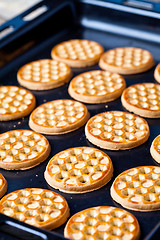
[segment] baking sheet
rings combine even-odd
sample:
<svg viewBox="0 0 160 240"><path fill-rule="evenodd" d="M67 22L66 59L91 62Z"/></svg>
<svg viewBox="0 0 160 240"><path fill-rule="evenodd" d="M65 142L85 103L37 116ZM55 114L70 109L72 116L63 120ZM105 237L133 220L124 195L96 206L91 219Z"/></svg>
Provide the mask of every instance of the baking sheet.
<svg viewBox="0 0 160 240"><path fill-rule="evenodd" d="M49 189L61 194L67 201L70 207L71 215L86 208L102 205L114 206L122 208L120 205L113 201L110 195L110 188L112 183L116 176L126 169L138 166L147 165L158 165L152 158L149 151L151 143L156 136L160 133L160 119L146 119L150 127L150 136L148 141L142 145L131 150L119 151L114 151L104 150L104 152L108 154L112 160L114 169L114 174L112 180L107 185L100 189L89 193L81 194L72 194L62 193L50 187L46 182L44 178L44 172L47 164L50 158L57 153L68 148L82 146L96 147L85 138L84 127L82 127L74 132L58 136L53 136L45 135L49 141L52 148L51 153L48 159L37 167L23 171L9 171L0 169L0 172L4 175L8 182L8 193L21 188L39 187ZM147 49L153 54L156 64L160 61L159 49L158 45L118 35L90 29L82 27L73 26L58 33L46 39L12 62L0 79L0 85L18 85L16 75L19 68L26 63L39 59L50 58L50 53L53 46L60 42L71 39L76 39L76 38L93 40L99 42L106 50L117 47L130 46L138 47ZM141 239L144 239L147 235L154 227L160 219L159 211L153 212L143 213L135 211L128 211L135 215L139 222L141 230ZM63 86L52 90L42 91L30 91L35 95L37 102L37 106L48 101L59 99L70 99L67 89L68 89L68 83ZM86 104L91 116L105 111L118 110L127 111L122 107L120 98L107 104ZM144 73L128 76L124 76L127 86L142 82L155 82L153 77L154 67L152 69ZM28 117L8 122L0 122L0 132L2 133L6 131L17 129L29 129L28 122ZM77 69L73 70L74 76L75 76L85 71L101 69L96 65L82 71ZM53 231L61 234L63 237L64 225Z"/></svg>

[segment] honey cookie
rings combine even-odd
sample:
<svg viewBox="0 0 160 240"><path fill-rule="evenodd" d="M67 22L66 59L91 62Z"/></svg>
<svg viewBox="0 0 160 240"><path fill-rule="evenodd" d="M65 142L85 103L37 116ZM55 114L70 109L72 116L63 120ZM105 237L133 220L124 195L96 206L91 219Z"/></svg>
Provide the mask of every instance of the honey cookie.
<svg viewBox="0 0 160 240"><path fill-rule="evenodd" d="M151 53L146 50L138 48L130 47L120 47L122 48L118 48L112 49L104 53L101 57L99 63L99 65L102 69L114 72L121 74L135 74L147 71L148 70L154 66L154 60L151 54Z"/></svg>
<svg viewBox="0 0 160 240"><path fill-rule="evenodd" d="M93 240L97 240L101 239L106 240L138 240L140 236L140 229L139 224L136 218L130 213L122 209L106 206L97 206L99 207L94 207L83 210L73 215L68 221L65 227L64 234L65 237L73 240L77 240L77 239L81 240L86 239Z"/></svg>
<svg viewBox="0 0 160 240"><path fill-rule="evenodd" d="M34 110L30 116L29 123L30 128L37 132L52 135L68 133L77 129L84 125L89 118L89 113L85 105L76 101L67 99L62 99L60 100L55 100L41 105Z"/></svg>
<svg viewBox="0 0 160 240"><path fill-rule="evenodd" d="M62 151L51 158L47 166L45 173L45 178L48 184L54 188L58 189L63 192L72 193L83 193L93 191L100 188L105 185L109 182L113 174L113 168L111 160L108 155L101 151L97 149L88 147L75 147L77 148L72 148Z"/></svg>
<svg viewBox="0 0 160 240"><path fill-rule="evenodd" d="M156 81L160 83L160 62L155 69L154 73L154 77Z"/></svg>
<svg viewBox="0 0 160 240"><path fill-rule="evenodd" d="M37 165L46 160L49 155L51 150L50 145L48 141L45 137L38 133L36 133L30 130L12 130L14 131L9 131L2 134L0 134L0 168L6 169L9 170L23 170L31 168Z"/></svg>
<svg viewBox="0 0 160 240"><path fill-rule="evenodd" d="M106 71L102 71L96 70L98 71L92 71L83 73L72 79L70 83L68 91L70 95L70 96L79 101L86 103L102 103L112 101L118 98L122 93L125 87L126 86L125 81L119 74L113 73Z"/></svg>
<svg viewBox="0 0 160 240"><path fill-rule="evenodd" d="M12 217L18 220L37 227L44 229L51 230L56 228L64 224L69 216L69 208L67 202L61 195L49 190L38 188L27 188L25 189L21 189L10 193L3 197L0 202L0 212L10 217Z"/></svg>
<svg viewBox="0 0 160 240"><path fill-rule="evenodd" d="M151 145L150 152L155 161L158 161L156 162L160 163L160 135L158 135L153 141Z"/></svg>
<svg viewBox="0 0 160 240"><path fill-rule="evenodd" d="M107 112L104 112L96 115L89 119L89 120L86 125L85 129L85 133L88 140L92 143L100 147L101 148L113 150L121 150L130 149L138 146L146 142L149 136L149 127L146 121L143 119L135 115L126 112L118 111L111 111Z"/></svg>
<svg viewBox="0 0 160 240"><path fill-rule="evenodd" d="M70 68L67 64L53 60L47 59L42 59L44 60L39 60L32 62L29 63L25 65L20 68L17 74L17 79L20 84L21 85L29 89L34 90L46 90L55 88L65 84L67 82L71 79L72 75L71 69Z"/></svg>
<svg viewBox="0 0 160 240"><path fill-rule="evenodd" d="M8 185L7 187L7 182L3 175L0 173L0 199L7 191L7 189Z"/></svg>
<svg viewBox="0 0 160 240"><path fill-rule="evenodd" d="M137 167L129 169L121 173L115 180L112 185L111 190L111 195L113 199L124 207L132 210L139 211L153 211L160 210L160 197L159 199L160 191L160 167L152 166L139 166L141 167Z"/></svg>
<svg viewBox="0 0 160 240"><path fill-rule="evenodd" d="M122 94L121 99L122 104L127 110L143 117L150 118L159 118L160 116L160 86L159 84L149 83L139 83L141 84L136 84L129 87L124 90Z"/></svg>
<svg viewBox="0 0 160 240"><path fill-rule="evenodd" d="M101 55L104 51L103 47L98 43L94 41L77 39L72 39L74 40L69 40L61 43L52 48L51 54L52 58L56 60L61 61L69 65L69 66L79 68L84 67L91 66L97 63L98 62Z"/></svg>
<svg viewBox="0 0 160 240"><path fill-rule="evenodd" d="M36 102L35 98L33 94L27 90L20 87L14 86L1 86L0 89L0 121L7 121L16 119L21 118L25 116L29 115L30 112L35 108Z"/></svg>

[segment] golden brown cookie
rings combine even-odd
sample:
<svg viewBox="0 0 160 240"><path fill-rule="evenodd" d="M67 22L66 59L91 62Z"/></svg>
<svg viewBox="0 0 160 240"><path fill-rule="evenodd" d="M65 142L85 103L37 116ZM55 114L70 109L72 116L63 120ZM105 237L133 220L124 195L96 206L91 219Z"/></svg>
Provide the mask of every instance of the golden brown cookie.
<svg viewBox="0 0 160 240"><path fill-rule="evenodd" d="M0 199L7 191L7 189L8 185L7 187L7 182L3 175L0 173Z"/></svg>
<svg viewBox="0 0 160 240"><path fill-rule="evenodd" d="M37 132L38 132L51 135L62 134L70 132L75 130L79 128L85 124L89 117L89 113L85 105L76 101L67 99L63 99L59 100L55 100L41 105L34 110L30 116L29 123L30 128Z"/></svg>
<svg viewBox="0 0 160 240"><path fill-rule="evenodd" d="M140 228L137 219L130 213L122 209L106 206L97 206L99 207L94 207L86 209L75 214L69 219L66 225L64 232L64 237L74 240L82 240L86 239L93 240L97 240L101 239L106 240L138 240L140 236Z"/></svg>
<svg viewBox="0 0 160 240"><path fill-rule="evenodd" d="M137 167L129 169L123 172L119 175L118 176L113 183L111 189L111 195L113 199L124 207L132 210L139 211L153 211L160 210L160 197L159 199L160 193L160 167L154 166L139 166L141 167Z"/></svg>
<svg viewBox="0 0 160 240"><path fill-rule="evenodd" d="M49 185L64 192L71 193L83 193L93 191L100 188L105 185L109 182L113 174L113 168L111 160L108 155L101 151L97 149L88 147L75 147L62 151L51 158L47 166L45 173L45 178Z"/></svg>
<svg viewBox="0 0 160 240"><path fill-rule="evenodd" d="M125 81L119 74L113 73L106 71L102 71L96 70L98 71L92 71L83 73L72 79L69 86L68 93L69 91L70 96L79 101L86 103L100 103L112 101L119 97L124 89L126 85Z"/></svg>
<svg viewBox="0 0 160 240"><path fill-rule="evenodd" d="M104 51L103 47L98 43L93 41L88 40L74 39L73 40L69 40L61 43L52 48L51 54L52 58L56 60L61 61L67 64L72 67L77 67L75 68L91 66L97 63L98 62L101 55Z"/></svg>
<svg viewBox="0 0 160 240"><path fill-rule="evenodd" d="M51 230L60 226L65 223L69 215L69 208L67 202L61 195L49 190L38 188L28 188L24 189L21 189L10 193L3 197L0 202L0 212L10 217L12 217L18 220L37 227L44 229Z"/></svg>
<svg viewBox="0 0 160 240"><path fill-rule="evenodd" d="M160 163L160 135L158 135L153 141L151 145L150 152L155 161L158 161L156 162Z"/></svg>
<svg viewBox="0 0 160 240"><path fill-rule="evenodd" d="M89 119L89 120L86 125L85 129L85 133L88 140L92 143L100 147L101 148L115 150L121 150L130 149L138 146L146 142L149 136L149 127L146 121L143 119L135 115L126 112L118 111L110 111L108 112L104 112L96 115Z"/></svg>
<svg viewBox="0 0 160 240"><path fill-rule="evenodd" d="M0 121L7 121L16 119L21 118L28 115L34 108L36 104L36 102L35 98L33 94L27 90L20 87L14 86L1 86L0 89Z"/></svg>
<svg viewBox="0 0 160 240"><path fill-rule="evenodd" d="M99 65L102 69L114 72L121 74L134 74L144 72L148 70L154 66L154 60L151 54L151 53L146 50L138 48L130 47L120 47L122 48L118 48L112 49L104 53L101 57L99 63Z"/></svg>
<svg viewBox="0 0 160 240"><path fill-rule="evenodd" d="M31 168L37 165L46 160L50 153L51 148L49 143L47 139L42 135L38 133L34 132L30 130L26 130L22 129L24 130L15 130L6 132L2 134L0 134L0 168L6 169L9 170L23 170Z"/></svg>
<svg viewBox="0 0 160 240"><path fill-rule="evenodd" d="M141 116L148 118L160 118L160 86L159 84L149 83L139 83L141 84L136 84L129 87L124 90L121 97L122 105L129 111Z"/></svg>
<svg viewBox="0 0 160 240"><path fill-rule="evenodd" d="M20 68L17 74L17 79L20 84L25 87L32 90L46 90L55 88L60 86L64 84L70 80L72 76L72 73L70 68L67 64L53 60L47 59L42 59L44 60L39 60L32 62L28 63Z"/></svg>
<svg viewBox="0 0 160 240"><path fill-rule="evenodd" d="M160 83L160 62L155 69L154 73L154 77L156 81Z"/></svg>

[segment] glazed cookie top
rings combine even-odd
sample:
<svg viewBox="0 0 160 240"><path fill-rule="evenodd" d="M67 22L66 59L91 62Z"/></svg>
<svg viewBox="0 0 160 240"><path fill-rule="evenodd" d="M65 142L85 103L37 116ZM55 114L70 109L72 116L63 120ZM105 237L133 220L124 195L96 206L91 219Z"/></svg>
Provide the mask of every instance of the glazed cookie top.
<svg viewBox="0 0 160 240"><path fill-rule="evenodd" d="M69 214L69 208L67 203L65 199L60 195L52 191L44 189L36 188L28 188L24 189L21 189L10 193L3 197L0 202L0 212L6 215L14 218L21 221L34 226L50 230L56 227L62 225L66 221Z"/></svg>
<svg viewBox="0 0 160 240"><path fill-rule="evenodd" d="M118 48L112 49L106 52L101 56L100 63L99 63L101 68L107 70L115 72L122 74L131 74L138 73L146 71L151 68L154 64L154 60L151 54L151 53L146 50L138 48L130 47L120 47L122 48Z"/></svg>
<svg viewBox="0 0 160 240"><path fill-rule="evenodd" d="M56 60L64 61L65 62L69 65L75 67L84 67L88 65L92 65L98 61L100 57L100 56L103 52L104 51L102 46L96 42L95 41L76 39L72 39L74 40L70 40L60 43L54 47L53 48L51 54L52 58Z"/></svg>
<svg viewBox="0 0 160 240"><path fill-rule="evenodd" d="M14 86L1 86L0 89L0 121L6 121L15 119L20 118L27 115L32 111L35 106L35 98L32 93L27 90L20 87Z"/></svg>
<svg viewBox="0 0 160 240"><path fill-rule="evenodd" d="M131 148L136 146L140 143L141 144L148 139L149 135L149 127L147 123L144 119L132 114L126 112L118 111L110 111L108 112L104 112L96 115L89 119L89 120L86 125L85 130L86 135L89 140L95 144L103 148L112 149L124 149Z"/></svg>
<svg viewBox="0 0 160 240"><path fill-rule="evenodd" d="M50 134L61 134L72 131L80 127L85 124L89 117L89 114L87 109L85 105L76 101L67 99L62 99L60 100L55 100L41 105L32 112L29 123L31 128L34 130L38 132Z"/></svg>
<svg viewBox="0 0 160 240"><path fill-rule="evenodd" d="M158 161L156 162L160 163L160 135L158 135L153 141L151 145L150 152L155 161Z"/></svg>
<svg viewBox="0 0 160 240"><path fill-rule="evenodd" d="M92 191L105 185L111 178L113 174L113 168L111 160L108 155L101 151L97 149L88 147L75 147L77 148L72 148L62 151L54 156L52 158L49 162L46 169L45 173L45 177L47 181L51 186L59 189L60 190L65 192L80 193Z"/></svg>
<svg viewBox="0 0 160 240"><path fill-rule="evenodd" d="M32 62L28 63L20 68L17 74L17 78L20 84L30 89L37 90L45 90L54 88L59 86L63 84L68 81L71 77L71 70L69 66L67 64L53 60L47 59L42 59L44 60L39 60Z"/></svg>
<svg viewBox="0 0 160 240"><path fill-rule="evenodd" d="M0 173L0 198L6 193L7 189L7 182L3 175Z"/></svg>
<svg viewBox="0 0 160 240"><path fill-rule="evenodd" d="M141 84L136 84L129 87L125 89L123 93L121 98L123 106L128 110L133 112L141 116L153 118L156 117L160 117L160 86L159 84L149 83L139 83Z"/></svg>
<svg viewBox="0 0 160 240"><path fill-rule="evenodd" d="M130 213L124 210L118 208L105 206L99 206L97 207L89 208L79 212L72 216L67 223L64 233L65 237L74 240L80 239L79 240L85 239L96 240L102 239L105 240L109 239L112 240L139 240L140 230L139 225L137 219Z"/></svg>
<svg viewBox="0 0 160 240"><path fill-rule="evenodd" d="M74 78L70 83L69 88L69 94L74 98L77 100L88 103L93 103L106 102L111 101L119 97L126 86L125 81L119 74L113 73L106 71L102 71L96 70L98 71L92 71L83 73Z"/></svg>
<svg viewBox="0 0 160 240"><path fill-rule="evenodd" d="M159 210L160 208L160 197L159 199L160 191L160 167L152 166L139 166L141 167L137 167L129 169L121 173L115 180L111 188L111 194L112 198L123 206L129 209L141 211L150 211Z"/></svg>
<svg viewBox="0 0 160 240"><path fill-rule="evenodd" d="M50 152L50 146L48 140L42 135L38 133L36 133L30 130L26 130L22 129L23 130L15 130L6 132L2 134L0 134L0 167L6 169L10 170L21 169L25 169L30 168L36 165L45 160L48 156Z"/></svg>

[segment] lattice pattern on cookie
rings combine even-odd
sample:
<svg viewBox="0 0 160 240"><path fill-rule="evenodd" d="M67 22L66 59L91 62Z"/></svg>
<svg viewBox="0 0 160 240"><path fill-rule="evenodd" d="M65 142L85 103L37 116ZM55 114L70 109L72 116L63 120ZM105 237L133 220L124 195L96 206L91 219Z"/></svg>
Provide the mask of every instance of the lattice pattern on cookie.
<svg viewBox="0 0 160 240"><path fill-rule="evenodd" d="M93 41L83 40L79 40L75 39L77 40L72 40L64 42L63 42L59 44L53 48L57 56L63 59L80 60L82 61L87 60L93 59L100 55L103 51L101 46L97 43Z"/></svg>
<svg viewBox="0 0 160 240"><path fill-rule="evenodd" d="M139 227L138 223L136 219L133 215L126 211L113 207L101 206L87 209L77 213L69 220L66 226L65 231L65 235L71 239L76 239L83 240L81 239L98 240L100 239L105 240L131 240L138 239L137 237L139 234Z"/></svg>
<svg viewBox="0 0 160 240"><path fill-rule="evenodd" d="M160 156L160 135L156 137L153 142L153 146L155 150L156 152L157 150L157 152Z"/></svg>
<svg viewBox="0 0 160 240"><path fill-rule="evenodd" d="M46 60L41 60L32 62L25 65L19 70L18 75L22 80L36 82L45 83L57 81L58 81L65 78L63 77L67 77L70 73L71 72L69 67L64 63L53 60L45 59Z"/></svg>
<svg viewBox="0 0 160 240"><path fill-rule="evenodd" d="M23 189L15 191L4 196L0 202L0 212L4 214L24 222L35 226L42 227L42 228L47 224L51 222L56 221L63 215L66 210L68 206L65 199L63 197L56 193L48 190L35 188L26 188L28 189Z"/></svg>
<svg viewBox="0 0 160 240"><path fill-rule="evenodd" d="M87 147L76 147L78 148L74 148L68 149L57 154L51 159L47 167L47 172L53 179L54 177L55 185L60 183L65 185L72 186L76 186L78 192L78 187L87 186L92 184L103 178L110 170L112 165L110 158L106 154L99 150L93 148Z"/></svg>
<svg viewBox="0 0 160 240"><path fill-rule="evenodd" d="M124 197L128 201L132 203L137 204L141 203L141 205L149 205L155 203L160 203L160 167L152 166L141 166L143 167L138 167L130 169L124 172L117 177L114 182L114 189L119 196L124 199Z"/></svg>
<svg viewBox="0 0 160 240"><path fill-rule="evenodd" d="M104 61L109 65L111 65L123 68L131 68L140 67L147 64L151 61L152 56L151 56L150 52L147 51L142 49L129 47L125 47L123 48L118 48L111 50L107 51L105 54Z"/></svg>
<svg viewBox="0 0 160 240"><path fill-rule="evenodd" d="M0 174L0 191L4 185L4 179L2 174Z"/></svg>
<svg viewBox="0 0 160 240"><path fill-rule="evenodd" d="M15 131L11 131L1 134L0 135L0 163L3 164L8 163L12 164L14 163L30 161L38 157L45 152L48 147L48 142L46 138L40 134L29 130L13 130Z"/></svg>
<svg viewBox="0 0 160 240"><path fill-rule="evenodd" d="M127 103L132 105L138 108L146 110L155 111L160 111L160 87L158 84L150 83L143 83L141 84L136 84L129 87L124 91L124 100L128 102Z"/></svg>
<svg viewBox="0 0 160 240"><path fill-rule="evenodd" d="M111 94L122 88L124 88L125 84L125 82L123 78L119 75L115 73L113 73L106 71L90 71L92 72L88 72L81 74L75 78L71 81L73 91L74 91L81 95L90 96L102 96L106 95Z"/></svg>
<svg viewBox="0 0 160 240"><path fill-rule="evenodd" d="M1 115L10 114L22 113L28 109L32 105L34 100L34 96L27 90L16 86L4 86L0 87L0 113Z"/></svg>
<svg viewBox="0 0 160 240"><path fill-rule="evenodd" d="M38 125L40 126L47 127L62 128L76 123L82 119L85 115L86 113L86 109L84 105L76 101L63 99L64 100L57 100L46 103L40 106L36 109L34 111L31 116L33 121Z"/></svg>
<svg viewBox="0 0 160 240"><path fill-rule="evenodd" d="M110 112L106 112L96 115L89 120L87 124L87 129L89 133L95 137L104 141L110 142L121 143L133 142L143 138L148 134L148 126L147 122L143 119L132 114L126 113L127 112L116 111L112 111Z"/></svg>

